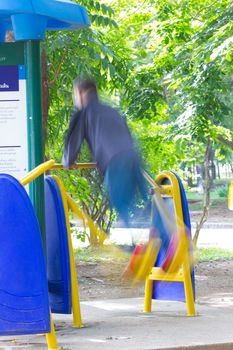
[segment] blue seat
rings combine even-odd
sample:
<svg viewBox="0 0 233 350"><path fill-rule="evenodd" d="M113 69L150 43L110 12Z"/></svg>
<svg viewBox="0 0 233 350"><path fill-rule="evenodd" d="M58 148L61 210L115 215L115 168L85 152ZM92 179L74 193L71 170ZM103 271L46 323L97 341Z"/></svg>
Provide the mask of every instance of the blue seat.
<svg viewBox="0 0 233 350"><path fill-rule="evenodd" d="M49 291L49 299L52 312L54 313L71 314L71 289L70 266L70 261L68 243L68 236L66 222L62 199L59 188L55 180L52 176L47 176L45 179L45 199L46 221L46 238L47 260L47 272Z"/></svg>
<svg viewBox="0 0 233 350"><path fill-rule="evenodd" d="M50 333L50 316L47 281L45 264L42 243L38 222L30 200L24 188L16 179L9 175L0 174L0 240L1 244L0 265L0 335L15 335Z"/></svg>
<svg viewBox="0 0 233 350"><path fill-rule="evenodd" d="M152 299L162 300L181 301L186 301L185 295L184 286L183 282L158 281L154 281L153 286L154 286ZM176 176L179 184L181 198L184 223L187 229L187 233L191 238L191 225L188 204L184 188L180 179L176 173L172 173ZM157 209L154 207L153 225L166 237L167 233L163 222ZM161 247L155 266L157 267L161 266L166 254L167 248L169 241L164 243ZM174 227L175 225L175 218L174 209L173 198L169 197L163 199L173 220L174 220ZM194 296L195 300L195 280L194 269L192 269L191 274Z"/></svg>

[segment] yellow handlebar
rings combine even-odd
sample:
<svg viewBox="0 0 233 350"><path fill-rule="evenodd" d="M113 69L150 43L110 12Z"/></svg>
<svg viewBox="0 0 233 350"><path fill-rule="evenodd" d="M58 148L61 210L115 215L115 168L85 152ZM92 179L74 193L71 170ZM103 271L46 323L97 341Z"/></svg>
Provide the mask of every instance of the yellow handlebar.
<svg viewBox="0 0 233 350"><path fill-rule="evenodd" d="M47 171L51 169L54 166L55 162L54 160L50 160L44 163L43 163L35 168L31 171L24 177L20 181L23 186L25 186Z"/></svg>
<svg viewBox="0 0 233 350"><path fill-rule="evenodd" d="M50 160L41 164L28 173L27 175L23 177L20 181L23 186L25 186L49 170L66 170L63 166L62 164L56 164L54 160ZM82 169L96 168L96 163L79 163L70 167L69 170Z"/></svg>
<svg viewBox="0 0 233 350"><path fill-rule="evenodd" d="M69 170L86 169L96 168L97 166L97 164L95 163L79 163L72 165L69 169ZM63 166L62 164L56 164L51 168L54 170L66 170Z"/></svg>

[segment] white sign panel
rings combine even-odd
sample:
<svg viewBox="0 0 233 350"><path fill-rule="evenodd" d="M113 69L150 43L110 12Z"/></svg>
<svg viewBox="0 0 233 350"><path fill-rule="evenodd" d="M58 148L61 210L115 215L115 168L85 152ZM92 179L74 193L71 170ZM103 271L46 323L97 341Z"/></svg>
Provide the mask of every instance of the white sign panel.
<svg viewBox="0 0 233 350"><path fill-rule="evenodd" d="M27 109L26 86L25 65L13 65L11 66L0 66L0 173L6 173L12 175L18 179L22 178L28 171L28 152L27 129Z"/></svg>

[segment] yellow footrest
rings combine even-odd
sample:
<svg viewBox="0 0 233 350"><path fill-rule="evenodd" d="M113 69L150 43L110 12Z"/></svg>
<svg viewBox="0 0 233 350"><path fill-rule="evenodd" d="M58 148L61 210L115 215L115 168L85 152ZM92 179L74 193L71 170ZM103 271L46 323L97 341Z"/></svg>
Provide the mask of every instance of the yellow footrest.
<svg viewBox="0 0 233 350"><path fill-rule="evenodd" d="M166 272L160 268L158 267L153 267L151 273L149 276L150 281L151 280L168 281L183 282L184 279L182 273L180 272L176 273L172 273Z"/></svg>

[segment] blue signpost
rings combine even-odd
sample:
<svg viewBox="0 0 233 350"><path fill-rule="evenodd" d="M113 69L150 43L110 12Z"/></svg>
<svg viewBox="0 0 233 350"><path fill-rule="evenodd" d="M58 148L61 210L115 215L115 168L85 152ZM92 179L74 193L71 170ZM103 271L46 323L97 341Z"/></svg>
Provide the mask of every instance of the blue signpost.
<svg viewBox="0 0 233 350"><path fill-rule="evenodd" d="M0 165L0 171L14 175L20 174L32 169L44 161L42 122L41 79L40 43L44 38L46 30L73 30L89 25L89 19L85 8L69 0L0 0L0 126L5 125L1 130L7 138L0 146L0 153L2 161ZM42 175L30 186L30 196L39 221L42 237L45 243L44 200L44 179ZM5 38L8 31L13 31L15 43L6 43Z"/></svg>

